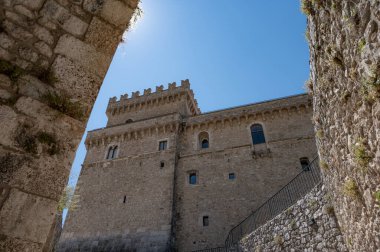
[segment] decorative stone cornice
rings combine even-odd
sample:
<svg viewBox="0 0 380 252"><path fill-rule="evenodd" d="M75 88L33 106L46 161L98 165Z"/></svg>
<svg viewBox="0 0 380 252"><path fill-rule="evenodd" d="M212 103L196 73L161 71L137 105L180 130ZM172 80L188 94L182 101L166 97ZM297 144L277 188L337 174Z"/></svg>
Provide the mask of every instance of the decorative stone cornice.
<svg viewBox="0 0 380 252"><path fill-rule="evenodd" d="M181 118L179 114L170 114L172 115L164 116L159 118L150 119L142 121L109 127L104 128L88 132L85 142L86 148L89 149L94 146L107 145L113 142L122 142L141 139L142 138L163 133L164 134L168 132L177 132L181 124Z"/></svg>
<svg viewBox="0 0 380 252"><path fill-rule="evenodd" d="M221 110L210 112L187 118L185 130L205 130L211 127L224 127L244 123L248 121L264 121L282 116L288 116L293 113L301 113L308 109L312 109L312 99L306 94L303 94L267 101Z"/></svg>
<svg viewBox="0 0 380 252"><path fill-rule="evenodd" d="M135 111L140 110L144 108L158 106L168 103L177 102L185 98L192 115L197 115L201 113L196 100L193 92L190 88L190 83L188 79L181 81L181 86L177 87L175 82L168 84L168 89L164 90L164 85L156 86L156 91L152 93L151 88L145 89L142 96L139 91L133 92L131 98L128 98L128 94L121 95L118 102L116 97L110 98L107 109L107 115L112 115Z"/></svg>

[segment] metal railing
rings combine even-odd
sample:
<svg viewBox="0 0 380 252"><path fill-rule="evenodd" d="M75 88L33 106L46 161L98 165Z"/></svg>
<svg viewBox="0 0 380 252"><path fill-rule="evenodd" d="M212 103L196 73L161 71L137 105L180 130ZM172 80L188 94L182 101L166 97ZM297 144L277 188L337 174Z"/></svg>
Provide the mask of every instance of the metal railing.
<svg viewBox="0 0 380 252"><path fill-rule="evenodd" d="M308 168L301 172L286 185L258 208L250 215L241 222L230 231L225 242L225 250L201 250L204 251L225 251L230 248L237 245L238 242L246 235L252 232L288 208L309 192L314 187L321 182L321 177L319 165L319 158L317 157L309 164Z"/></svg>

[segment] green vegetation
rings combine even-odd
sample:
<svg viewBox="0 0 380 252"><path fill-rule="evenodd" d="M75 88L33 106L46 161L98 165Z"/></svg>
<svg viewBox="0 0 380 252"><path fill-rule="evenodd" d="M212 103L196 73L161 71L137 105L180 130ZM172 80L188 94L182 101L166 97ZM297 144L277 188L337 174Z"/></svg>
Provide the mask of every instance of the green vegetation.
<svg viewBox="0 0 380 252"><path fill-rule="evenodd" d="M53 87L58 80L54 72L55 71L53 71L49 69L38 68L33 71L35 76L40 80L45 83Z"/></svg>
<svg viewBox="0 0 380 252"><path fill-rule="evenodd" d="M282 236L281 235L277 235L274 237L274 241L277 245L281 246L284 242L284 240Z"/></svg>
<svg viewBox="0 0 380 252"><path fill-rule="evenodd" d="M79 195L75 194L75 190L74 187L70 186L66 186L60 199L57 209L59 213L63 213L61 212L65 209L72 211L76 209L77 209L79 201Z"/></svg>
<svg viewBox="0 0 380 252"><path fill-rule="evenodd" d="M296 228L296 225L297 227L295 219L292 219L289 225L290 229L294 229L293 230Z"/></svg>
<svg viewBox="0 0 380 252"><path fill-rule="evenodd" d="M359 40L358 43L358 50L360 54L362 51L363 51L366 44L366 42L364 38L363 38Z"/></svg>
<svg viewBox="0 0 380 252"><path fill-rule="evenodd" d="M13 82L17 81L18 78L24 74L25 74L25 71L19 67L12 64L4 60L0 60L0 73L7 75Z"/></svg>
<svg viewBox="0 0 380 252"><path fill-rule="evenodd" d="M360 195L358 186L357 185L354 179L350 178L347 180L346 180L343 186L343 191L345 195L350 197L354 199L358 199Z"/></svg>
<svg viewBox="0 0 380 252"><path fill-rule="evenodd" d="M379 204L380 206L380 190L379 190L374 193L374 197L377 202L377 204Z"/></svg>
<svg viewBox="0 0 380 252"><path fill-rule="evenodd" d="M319 165L320 163L320 166L323 170L328 171L330 169L328 165L325 161L321 160L320 159Z"/></svg>
<svg viewBox="0 0 380 252"><path fill-rule="evenodd" d="M318 139L323 139L324 137L324 131L321 129L319 129L316 131L316 135Z"/></svg>
<svg viewBox="0 0 380 252"><path fill-rule="evenodd" d="M365 144L365 140L361 138L359 138L353 146L353 151L355 160L358 165L362 168L367 168L367 167L369 163L372 159L372 155L368 154L367 148Z"/></svg>
<svg viewBox="0 0 380 252"><path fill-rule="evenodd" d="M56 136L50 133L40 131L40 132L37 133L37 138L40 143L45 144L48 146L47 153L50 155L54 155L59 154L60 150L56 137Z"/></svg>
<svg viewBox="0 0 380 252"><path fill-rule="evenodd" d="M301 12L308 16L312 14L313 14L314 10L313 9L312 1L308 0L301 0Z"/></svg>
<svg viewBox="0 0 380 252"><path fill-rule="evenodd" d="M79 103L80 102L72 102L68 96L67 94L60 94L56 92L51 92L49 91L41 97L43 101L47 103L50 107L59 111L62 113L72 117L79 120L83 119L83 110Z"/></svg>
<svg viewBox="0 0 380 252"><path fill-rule="evenodd" d="M367 102L372 103L373 103L380 98L380 66L375 65L371 67L370 73L363 81L360 91L361 94Z"/></svg>
<svg viewBox="0 0 380 252"><path fill-rule="evenodd" d="M21 124L20 124L16 130L16 134L14 139L17 144L25 151L29 153L36 154L37 152L37 144L36 137L32 134L31 130L31 126L25 123Z"/></svg>

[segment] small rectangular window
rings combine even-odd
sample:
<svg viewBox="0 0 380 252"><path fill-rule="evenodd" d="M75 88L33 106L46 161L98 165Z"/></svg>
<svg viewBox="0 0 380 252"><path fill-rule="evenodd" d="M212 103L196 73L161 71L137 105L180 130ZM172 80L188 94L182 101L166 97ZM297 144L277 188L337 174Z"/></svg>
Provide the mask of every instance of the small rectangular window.
<svg viewBox="0 0 380 252"><path fill-rule="evenodd" d="M159 149L160 151L168 149L167 148L167 141L160 141L159 144Z"/></svg>
<svg viewBox="0 0 380 252"><path fill-rule="evenodd" d="M196 173L190 173L189 176L189 184L193 184L193 185L197 183L197 180Z"/></svg>
<svg viewBox="0 0 380 252"><path fill-rule="evenodd" d="M209 226L209 217L207 216L203 216L203 226Z"/></svg>
<svg viewBox="0 0 380 252"><path fill-rule="evenodd" d="M235 178L235 173L229 173L228 177L229 179L230 180L234 180Z"/></svg>
<svg viewBox="0 0 380 252"><path fill-rule="evenodd" d="M300 158L300 162L301 166L304 171L309 171L310 169L309 165L310 163L308 158L306 157L302 157L304 158Z"/></svg>
<svg viewBox="0 0 380 252"><path fill-rule="evenodd" d="M160 168L164 168L165 164L164 161L161 161L160 164Z"/></svg>

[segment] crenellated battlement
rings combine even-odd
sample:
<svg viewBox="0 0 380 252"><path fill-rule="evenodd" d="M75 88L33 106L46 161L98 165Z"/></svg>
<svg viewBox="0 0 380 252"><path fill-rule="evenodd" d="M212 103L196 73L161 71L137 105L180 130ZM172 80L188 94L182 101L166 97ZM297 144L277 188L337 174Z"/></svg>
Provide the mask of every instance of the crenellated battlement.
<svg viewBox="0 0 380 252"><path fill-rule="evenodd" d="M109 118L129 113L132 120L136 119L136 113L140 113L137 117L139 120L144 110L149 117L152 114L147 112L161 109L160 111L156 111L157 114L161 114L166 110L173 110L175 106L179 106L179 104L184 104L187 109L182 112L187 115L197 115L201 113L197 101L194 97L194 94L190 87L190 83L188 79L185 80L181 80L181 85L177 86L176 82L169 83L166 90L163 85L156 86L154 93L151 88L144 89L143 92L138 91L132 92L132 95L124 94L120 96L119 100L115 97L110 98L107 109L107 115ZM170 106L174 107L168 109ZM169 114L172 111L168 111Z"/></svg>

